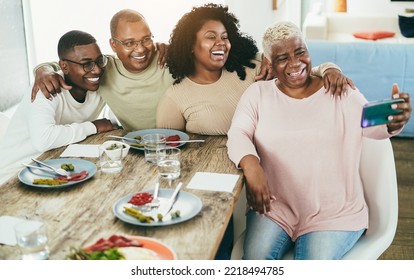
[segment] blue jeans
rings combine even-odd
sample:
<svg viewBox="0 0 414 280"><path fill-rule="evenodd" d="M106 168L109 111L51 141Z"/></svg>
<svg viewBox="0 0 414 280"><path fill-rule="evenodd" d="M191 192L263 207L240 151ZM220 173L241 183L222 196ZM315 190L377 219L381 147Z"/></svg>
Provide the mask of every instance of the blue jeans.
<svg viewBox="0 0 414 280"><path fill-rule="evenodd" d="M244 244L244 252L243 259L250 260L276 260L283 259L284 254L293 247L294 249L294 259L299 260L330 260L341 259L355 244L364 232L365 228L358 231L316 231L305 234L299 237L294 243L288 234L276 223L263 215L257 215L255 211L250 210L247 214L246 219L246 234Z"/></svg>

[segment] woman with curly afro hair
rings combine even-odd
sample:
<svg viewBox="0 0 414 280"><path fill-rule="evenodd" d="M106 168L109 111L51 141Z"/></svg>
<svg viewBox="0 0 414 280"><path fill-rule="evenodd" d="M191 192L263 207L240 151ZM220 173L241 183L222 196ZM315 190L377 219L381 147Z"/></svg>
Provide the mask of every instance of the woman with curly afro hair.
<svg viewBox="0 0 414 280"><path fill-rule="evenodd" d="M253 39L239 30L239 20L229 11L227 6L215 4L207 4L199 7L195 7L178 21L170 37L170 45L167 51L167 65L175 83L168 89L159 102L157 110L157 127L184 130L191 133L210 135L226 135L230 125L237 103L244 92L257 78L266 76L265 71L268 65L262 65L261 56ZM342 74L334 64L324 64L314 73L319 76L328 68L335 68L327 71L325 79L344 81Z"/></svg>

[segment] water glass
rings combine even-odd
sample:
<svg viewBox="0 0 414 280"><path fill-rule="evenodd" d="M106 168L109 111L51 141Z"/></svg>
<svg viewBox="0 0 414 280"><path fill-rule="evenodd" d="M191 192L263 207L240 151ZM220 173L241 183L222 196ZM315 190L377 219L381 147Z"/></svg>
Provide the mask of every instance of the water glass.
<svg viewBox="0 0 414 280"><path fill-rule="evenodd" d="M47 227L46 223L42 221L32 220L28 220L17 223L14 228L17 244L21 251L23 260L44 260L49 258L49 250L47 244L48 240Z"/></svg>
<svg viewBox="0 0 414 280"><path fill-rule="evenodd" d="M99 146L99 158L100 168L103 173L117 173L121 171L123 167L122 161L123 155L123 146L121 141L117 144L111 143L114 141L108 141L103 143L103 144Z"/></svg>
<svg viewBox="0 0 414 280"><path fill-rule="evenodd" d="M166 146L166 136L163 134L159 134L155 133L157 134L148 134L143 136L142 138L142 142L144 146L145 160L148 162L153 164L157 164L160 158L161 159L164 155L164 150Z"/></svg>
<svg viewBox="0 0 414 280"><path fill-rule="evenodd" d="M180 153L181 153L180 149L172 147L167 147L163 149L163 155L158 162L158 173L160 177L169 180L169 184L171 185L171 181L177 179L180 175L181 164L180 163Z"/></svg>

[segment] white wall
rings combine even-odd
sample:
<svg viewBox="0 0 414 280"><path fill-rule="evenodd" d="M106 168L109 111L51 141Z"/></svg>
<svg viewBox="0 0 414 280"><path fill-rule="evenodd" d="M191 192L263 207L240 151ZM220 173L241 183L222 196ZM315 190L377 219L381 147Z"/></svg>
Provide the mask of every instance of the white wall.
<svg viewBox="0 0 414 280"><path fill-rule="evenodd" d="M149 24L157 42L167 42L171 32L179 18L185 13L191 10L192 6L198 6L208 2L223 3L226 1L198 0L120 0L113 1L91 0L25 0L26 4L28 10L25 11L27 18L26 28L32 36L33 44L28 46L30 58L29 63L29 70L42 61L57 61L57 53L56 48L59 38L66 32L73 29L79 29L90 33L95 36L100 46L103 53L112 53L109 44L110 33L109 28L109 24L113 15L120 10L126 8L130 8L138 11L145 16Z"/></svg>
<svg viewBox="0 0 414 280"><path fill-rule="evenodd" d="M266 27L275 21L282 20L290 20L301 26L301 10L303 1L321 2L325 11L332 11L332 0L278 0L278 10L272 10L272 0L150 0L119 0L113 1L91 0L23 0L25 6L26 28L28 37L29 69L42 62L46 61L57 60L56 47L57 41L63 33L73 29L80 29L91 33L96 37L104 53L112 53L108 41L110 36L109 31L109 22L114 13L125 8L131 8L139 11L146 17L155 36L156 41L167 42L170 34L175 24L181 16L195 6L210 2L227 4L232 12L239 18L242 31L252 36L257 42L259 49L261 49L261 37ZM403 13L405 8L414 8L414 3L394 2L387 0L348 0L348 13L381 13L394 14ZM303 7L307 8L313 6L308 4Z"/></svg>
<svg viewBox="0 0 414 280"><path fill-rule="evenodd" d="M365 14L369 13L378 14L383 14L396 15L405 13L405 8L414 8L414 2L411 3L407 2L392 2L389 0L363 0L365 1L357 0L348 0L347 4L348 8L348 12L354 14Z"/></svg>
<svg viewBox="0 0 414 280"><path fill-rule="evenodd" d="M118 11L125 8L135 9L145 16L155 36L156 41L167 42L170 34L176 23L183 14L191 10L192 6L198 6L208 2L227 4L229 8L240 20L242 31L252 36L257 42L259 49L261 48L261 37L266 27L277 20L291 20L300 25L301 0L278 0L278 10L272 10L272 0L150 0L119 0L113 1L91 0L24 0L26 11L26 28L32 36L28 41L33 43L28 45L29 61L29 69L42 62L57 60L56 45L61 35L72 29L80 29L95 35L103 53L112 53L108 41L110 37L109 28L110 19Z"/></svg>
<svg viewBox="0 0 414 280"><path fill-rule="evenodd" d="M278 5L277 10L272 10L272 0L226 0L230 10L239 18L242 31L252 36L256 41L260 50L261 48L261 42L263 33L268 26L276 21L283 20L288 20L296 23L297 25L301 26L301 0L278 0Z"/></svg>
<svg viewBox="0 0 414 280"><path fill-rule="evenodd" d="M347 0L347 13L354 14L377 14L396 15L405 13L405 8L414 8L414 2L411 3L407 2L392 2L389 0ZM318 2L322 3L325 12L333 12L333 2L336 0L311 0L313 3ZM305 1L310 1L308 0L302 0Z"/></svg>

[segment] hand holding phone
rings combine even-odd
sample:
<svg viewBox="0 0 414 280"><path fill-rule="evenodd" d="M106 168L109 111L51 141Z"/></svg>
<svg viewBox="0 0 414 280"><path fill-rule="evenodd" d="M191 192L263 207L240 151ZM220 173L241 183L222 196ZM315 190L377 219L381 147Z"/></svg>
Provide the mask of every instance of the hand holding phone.
<svg viewBox="0 0 414 280"><path fill-rule="evenodd" d="M395 115L400 113L403 111L396 109L392 109L391 105L397 103L404 102L404 99L382 99L384 100L371 101L364 105L362 113L361 127L365 128L366 127L385 124L389 123L388 117L391 115Z"/></svg>

